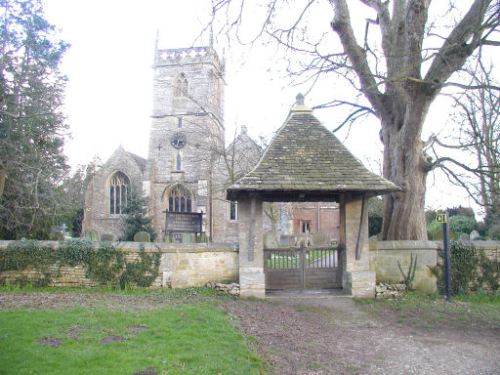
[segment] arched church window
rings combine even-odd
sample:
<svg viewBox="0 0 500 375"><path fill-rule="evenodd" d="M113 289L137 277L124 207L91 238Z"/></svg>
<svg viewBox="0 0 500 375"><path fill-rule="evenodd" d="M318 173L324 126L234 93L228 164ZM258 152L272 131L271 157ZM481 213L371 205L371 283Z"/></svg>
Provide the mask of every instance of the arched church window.
<svg viewBox="0 0 500 375"><path fill-rule="evenodd" d="M180 185L178 185L171 190L169 194L168 205L168 212L192 212L192 200L190 192L187 189Z"/></svg>
<svg viewBox="0 0 500 375"><path fill-rule="evenodd" d="M188 82L184 73L180 73L178 77L176 79L174 85L174 96L176 97L180 97L187 96L188 90Z"/></svg>
<svg viewBox="0 0 500 375"><path fill-rule="evenodd" d="M124 213L125 208L127 207L130 189L130 181L128 177L122 172L118 171L119 172L114 173L110 180L109 190L110 192L110 214L120 214Z"/></svg>

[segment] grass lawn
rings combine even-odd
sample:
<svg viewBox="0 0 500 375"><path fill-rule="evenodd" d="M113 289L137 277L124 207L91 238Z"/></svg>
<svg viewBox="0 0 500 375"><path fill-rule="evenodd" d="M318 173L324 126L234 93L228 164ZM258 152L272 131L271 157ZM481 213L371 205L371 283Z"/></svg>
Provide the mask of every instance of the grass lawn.
<svg viewBox="0 0 500 375"><path fill-rule="evenodd" d="M417 293L407 293L403 299L361 300L357 300L358 303L364 304L375 313L383 315L386 312L390 312L397 317L398 322L413 325L417 325L423 327L432 328L437 326L462 327L466 326L472 328L476 326L496 328L500 328L500 294L495 295L473 294L453 297L451 303L444 301L443 297L439 295L428 295Z"/></svg>
<svg viewBox="0 0 500 375"><path fill-rule="evenodd" d="M0 310L0 374L131 374L153 368L158 374L258 374L262 372L261 362L229 320L228 316L210 302L190 303L185 301L181 304L154 309L122 311L104 306L65 308L30 309L26 308Z"/></svg>

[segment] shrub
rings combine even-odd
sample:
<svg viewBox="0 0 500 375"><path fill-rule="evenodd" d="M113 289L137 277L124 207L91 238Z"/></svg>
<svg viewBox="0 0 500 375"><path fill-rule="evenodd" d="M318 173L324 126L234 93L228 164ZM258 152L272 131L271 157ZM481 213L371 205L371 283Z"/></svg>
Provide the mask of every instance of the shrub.
<svg viewBox="0 0 500 375"><path fill-rule="evenodd" d="M54 250L50 245L46 245L41 242L33 240L26 240L21 240L10 243L6 249L0 252L0 272L9 270L18 271L24 270L31 267L39 271L45 270L51 264L55 263L56 259Z"/></svg>
<svg viewBox="0 0 500 375"><path fill-rule="evenodd" d="M477 224L474 218L469 216L459 215L449 217L449 227L452 232L458 235L461 234L468 234L475 229Z"/></svg>
<svg viewBox="0 0 500 375"><path fill-rule="evenodd" d="M149 255L145 253L143 244L140 247L139 255L140 261L132 263L125 262L125 270L121 275L119 281L120 288L124 289L130 285L133 285L141 287L149 287L157 277L159 273L160 258L160 253L156 253Z"/></svg>
<svg viewBox="0 0 500 375"><path fill-rule="evenodd" d="M451 270L452 284L452 294L463 294L469 292L474 283L477 279L478 273L479 258L478 253L472 244L459 241L452 241L450 245Z"/></svg>
<svg viewBox="0 0 500 375"><path fill-rule="evenodd" d="M371 237L380 233L382 228L382 226L383 218L379 216L370 216L369 214L368 220L369 232L369 236Z"/></svg>
<svg viewBox="0 0 500 375"><path fill-rule="evenodd" d="M428 238L431 240L442 240L443 238L443 234L442 229L443 225L435 220L434 220L427 226Z"/></svg>
<svg viewBox="0 0 500 375"><path fill-rule="evenodd" d="M463 216L470 217L474 218L475 217L473 209L469 207L465 207L460 206L456 207L448 208L447 211L449 215L450 218L454 216Z"/></svg>
<svg viewBox="0 0 500 375"><path fill-rule="evenodd" d="M491 290L491 291L496 292L500 289L500 262L490 259L486 256L484 252L479 253L479 270L480 270L478 278L479 286L481 287L485 286Z"/></svg>
<svg viewBox="0 0 500 375"><path fill-rule="evenodd" d="M490 227L487 232L487 236L492 240L500 240L500 224L495 224L491 226Z"/></svg>
<svg viewBox="0 0 500 375"><path fill-rule="evenodd" d="M148 232L150 235L150 239L153 240L157 237L151 223L152 221L147 215L147 199L141 195L139 189L131 189L127 206L125 209L125 214L123 217L123 232L120 239L124 241L130 241L134 240L134 235L139 232Z"/></svg>
<svg viewBox="0 0 500 375"><path fill-rule="evenodd" d="M437 211L433 210L426 210L425 212L425 216L427 225L428 225L436 219L437 215Z"/></svg>
<svg viewBox="0 0 500 375"><path fill-rule="evenodd" d="M383 214L383 199L376 197L368 199L368 217L369 235L370 237L376 235L380 233L382 228Z"/></svg>
<svg viewBox="0 0 500 375"><path fill-rule="evenodd" d="M124 262L122 253L118 251L115 247L108 243L103 243L91 253L86 266L87 271L86 276L91 279L101 283L116 284L116 281L123 268Z"/></svg>
<svg viewBox="0 0 500 375"><path fill-rule="evenodd" d="M74 267L80 264L87 264L94 249L92 242L88 240L84 239L71 239L60 243L57 249L57 258L61 264L62 264Z"/></svg>
<svg viewBox="0 0 500 375"><path fill-rule="evenodd" d="M500 263L487 257L483 251L478 251L470 242L466 243L459 241L451 241L450 246L451 274L451 288L452 294L465 294L478 289L486 288L494 292L500 289ZM440 250L439 255L442 261L438 266L431 268L431 270L438 280L438 287L442 292L444 289L444 252Z"/></svg>

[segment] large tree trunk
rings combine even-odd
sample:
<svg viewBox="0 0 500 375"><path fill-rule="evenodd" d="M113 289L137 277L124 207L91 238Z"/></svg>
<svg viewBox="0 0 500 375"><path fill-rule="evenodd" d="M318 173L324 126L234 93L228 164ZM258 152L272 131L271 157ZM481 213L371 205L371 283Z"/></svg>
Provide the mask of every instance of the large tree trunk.
<svg viewBox="0 0 500 375"><path fill-rule="evenodd" d="M384 147L384 177L392 181L402 188L401 192L389 194L384 197L384 219L382 231L383 240L418 240L427 239L427 234L425 216L425 200L427 168L422 148L421 133L422 125L428 109L428 102L414 98L405 106L394 106L392 111L387 118L382 120L382 132Z"/></svg>
<svg viewBox="0 0 500 375"><path fill-rule="evenodd" d="M370 103L374 113L381 119L384 148L384 177L398 184L403 190L385 197L384 209L383 238L393 240L419 240L427 238L425 218L425 204L426 176L430 167L424 157L422 148L421 131L430 104L453 73L459 70L476 49L485 42L484 35L490 35L497 26L498 5L492 0L474 0L463 17L452 29L435 55L425 75L422 75L422 65L429 57L429 51L423 49L424 41L428 36L431 25L427 25L430 0L397 0L393 1L359 0L363 4L372 8L377 14L376 24L380 25L381 43L387 70L383 81L384 91L378 90L382 83L377 60L376 72L372 71L374 50L369 45L368 22L363 46L358 42L350 16L348 0L330 0L334 11L334 17L331 26L339 38L350 64L347 69L354 72L359 80L359 89ZM336 67L342 72L346 63L341 59Z"/></svg>

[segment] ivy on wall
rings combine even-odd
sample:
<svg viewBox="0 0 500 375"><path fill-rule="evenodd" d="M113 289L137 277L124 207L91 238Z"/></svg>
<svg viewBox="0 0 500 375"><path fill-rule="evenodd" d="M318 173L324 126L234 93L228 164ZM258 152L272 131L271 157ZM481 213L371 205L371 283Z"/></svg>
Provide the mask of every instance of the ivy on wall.
<svg viewBox="0 0 500 375"><path fill-rule="evenodd" d="M476 249L472 243L459 241L451 241L450 246L451 274L451 287L453 295L464 294L477 290L490 291L496 294L500 289L500 263L496 260L488 258L484 251ZM442 292L444 289L444 255L442 249L439 253L441 260L437 266L431 268L431 272L438 278L438 287Z"/></svg>
<svg viewBox="0 0 500 375"><path fill-rule="evenodd" d="M35 270L38 278L29 280L21 276L17 279L17 283L22 285L28 282L36 286L44 286L50 284L54 276L60 276L61 267L66 266L72 267L79 266L84 267L87 278L101 284L106 284L124 289L129 286L150 287L159 274L159 269L161 254L158 252L147 254L142 244L140 245L138 261L128 262L122 252L115 248L112 244L105 242L96 246L90 241L82 239L62 241L57 247L53 247L49 244L33 240L21 240L10 243L6 249L0 251L0 273L7 271L18 271ZM5 278L0 278L0 282L5 283Z"/></svg>

